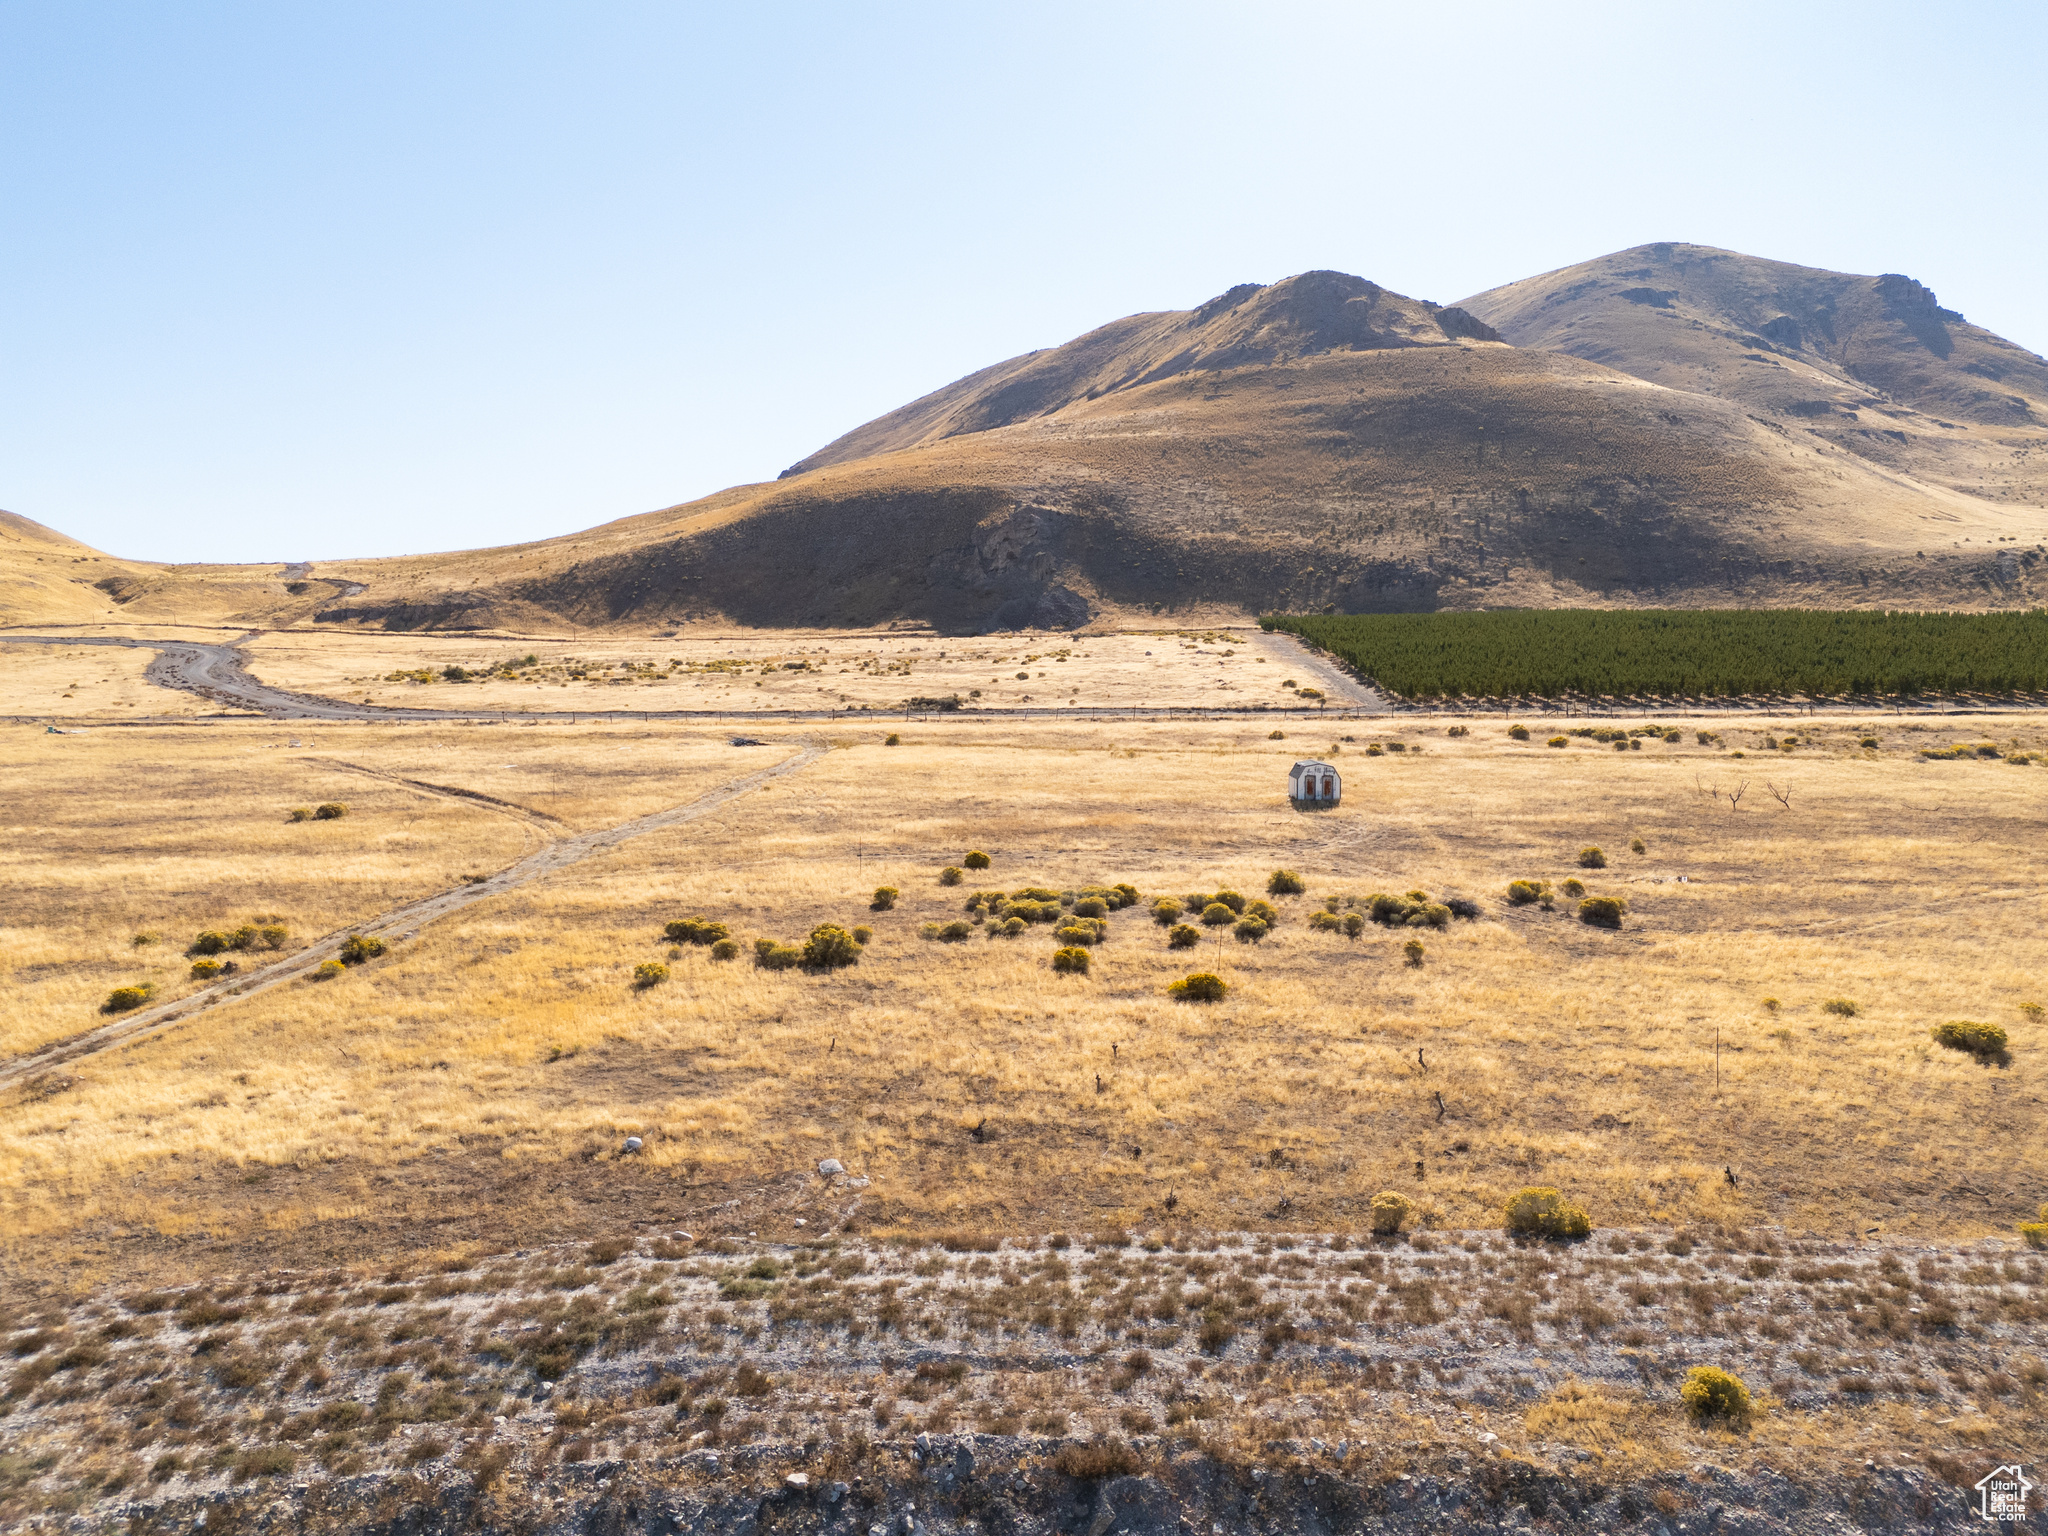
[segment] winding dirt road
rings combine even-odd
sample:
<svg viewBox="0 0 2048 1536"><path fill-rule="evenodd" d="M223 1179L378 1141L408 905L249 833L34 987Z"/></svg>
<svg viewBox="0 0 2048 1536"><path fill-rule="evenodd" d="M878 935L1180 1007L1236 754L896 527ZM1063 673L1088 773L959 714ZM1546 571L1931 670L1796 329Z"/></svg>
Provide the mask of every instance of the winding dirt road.
<svg viewBox="0 0 2048 1536"><path fill-rule="evenodd" d="M364 721L511 721L625 719L636 721L720 721L727 722L816 721L890 717L895 709L755 710L668 709L652 710L607 708L566 711L428 708L360 703L293 691L266 683L249 674L240 646L263 632L251 631L230 642L0 634L0 643L103 646L152 649L160 653L145 671L148 682L200 695L227 706L255 710L277 719ZM1076 705L1063 707L978 707L960 712L955 718L1164 719L1251 712L1239 709L1181 707ZM1334 663L1303 644L1301 666L1316 673L1337 714L1389 713L1389 705L1376 691L1352 678ZM1316 713L1308 710L1258 710L1260 717L1289 718Z"/></svg>

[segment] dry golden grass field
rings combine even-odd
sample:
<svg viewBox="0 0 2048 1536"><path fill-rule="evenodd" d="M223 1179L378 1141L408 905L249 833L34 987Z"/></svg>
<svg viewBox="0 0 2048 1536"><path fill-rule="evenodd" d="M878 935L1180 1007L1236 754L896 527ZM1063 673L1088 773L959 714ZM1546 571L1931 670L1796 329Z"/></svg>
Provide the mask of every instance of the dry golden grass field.
<svg viewBox="0 0 2048 1536"><path fill-rule="evenodd" d="M1254 703L1300 708L1299 688L1319 689L1333 707L1361 694L1354 683L1338 694L1330 670L1289 637L1243 628L956 638L921 631L691 631L675 637L601 637L548 641L361 632L334 636L272 631L245 646L250 674L277 687L383 705L511 711L610 710L892 710L912 698L958 698L965 707L1238 708ZM456 683L443 675L452 667L471 675Z"/></svg>
<svg viewBox="0 0 2048 1536"><path fill-rule="evenodd" d="M2043 723L2010 715L1978 721L1801 721L1792 751L1762 751L1769 722L1704 721L1720 743L1650 739L1634 751L1513 741L1500 720L1347 723L1271 741L1270 722L930 724L840 730L823 759L690 825L627 842L555 877L470 907L345 976L224 1002L156 1037L8 1089L0 1118L0 1212L15 1273L106 1273L527 1243L638 1220L789 1235L796 1210L768 1182L831 1155L873 1179L853 1217L866 1230L1176 1224L1235 1229L1359 1229L1374 1191L1405 1191L1434 1226L1486 1225L1517 1186L1555 1183L1610 1227L1718 1219L1824 1233L2009 1234L2048 1194L2041 1136L2045 902L2034 876L2048 772L2039 762L1922 760L1921 745L1987 739L2038 754ZM687 800L811 739L789 726L744 749L709 727L279 725L252 721L13 736L5 906L11 1051L89 1030L110 987L147 978L174 995L193 933L274 916L301 942L517 858L554 824L586 830ZM922 926L961 918L970 891L1121 882L1145 900L1112 916L1088 976L1055 974L1049 930L931 942ZM1170 951L1151 900L1226 887L1257 897L1283 866L1307 883L1256 946L1211 929L1191 952ZM1405 960L1406 931L1314 932L1306 919L1327 898L1414 891L1475 899L1481 916L1425 932L1421 965ZM827 973L756 969L754 938L796 942L821 922L874 928L859 964ZM1574 878L1630 904L1619 932L1504 899L1509 880ZM1287 763L1327 751L1349 775L1342 809L1303 815L1283 798ZM2012 1046L2003 1066L1935 1046L1929 1029L1956 1017L2004 1025ZM661 942L665 922L694 915L725 922L746 951L732 962ZM1221 1004L1174 1002L1166 984L1198 968L1230 983ZM289 823L288 808L336 798L352 808L340 822ZM937 877L974 847L995 866L951 888ZM666 963L666 982L636 990L635 965ZM878 885L901 888L894 911L869 912ZM1576 867L1585 845L1606 849L1606 869Z"/></svg>
<svg viewBox="0 0 2048 1536"><path fill-rule="evenodd" d="M7 715L84 721L191 716L218 711L219 706L196 694L158 687L146 680L145 673L156 654L150 650L92 646L9 644L0 660L5 666L6 683L0 707ZM80 633L102 633L97 628Z"/></svg>
<svg viewBox="0 0 2048 1536"><path fill-rule="evenodd" d="M1908 1508L1959 1508L1973 1479L2042 1433L2042 1265L2013 1232L2048 1195L2042 1124L2047 903L2037 881L2048 737L2040 715L1581 720L1479 717L835 720L729 727L710 722L154 720L112 692L148 652L40 656L8 674L18 693L79 665L71 735L9 724L0 926L0 1326L10 1350L0 1520L103 1511L126 1498L238 1520L300 1477L332 1530L372 1518L349 1500L469 1499L486 1525L539 1530L615 1485L714 1500L727 1454L740 1492L792 1469L847 1479L880 1519L910 1480L928 1500L909 1437L975 1435L984 1473L1053 1508L1090 1468L1259 1468L1311 1499L1327 1478L1385 1499L1556 1500L1595 1524L1800 1493L1867 1510L1878 1459ZM886 656L832 687L960 686L994 658L1032 655L1080 696L1305 680L1281 640L1137 634L970 647L926 636L716 636L571 650L578 663L679 657L636 695L742 682L702 666L738 650L783 698L807 686L784 659ZM251 670L335 698L375 670L490 666L500 641L269 637ZM1124 882L1143 896L1108 915L1085 974L1055 972L1053 924L993 935L976 891L1071 893ZM1593 1243L1529 1244L1500 1233L1502 1204L1524 1185L1554 1185L1591 1213ZM1228 891L1273 905L1259 942L1217 924L1176 950L1152 903ZM472 904L386 928L387 952L320 978L292 957L452 888ZM756 965L755 941L800 944L821 924L871 929L856 963L823 971ZM1757 1395L1747 1422L1689 1420L1676 1384L1700 1363L1735 1369ZM110 989L147 981L178 1011L137 1033L84 1041ZM1417 891L1473 914L1418 928L1311 921ZM1298 756L1328 756L1346 775L1341 809L1293 810L1284 773ZM193 980L195 935L281 927L234 958L246 979ZM1981 1062L1930 1038L1957 1018L2003 1026L2009 1050ZM530 680L373 686L373 698L511 697ZM1413 1202L1406 1240L1371 1236L1371 1200L1389 1190ZM1619 930L1581 923L1572 881L1628 904ZM663 934L689 917L725 924L734 956ZM1177 1002L1168 985L1198 970L1228 983L1221 1002ZM469 885L537 855L565 860L519 886ZM1549 882L1549 901L1511 902L1513 880ZM696 802L696 820L635 825Z"/></svg>

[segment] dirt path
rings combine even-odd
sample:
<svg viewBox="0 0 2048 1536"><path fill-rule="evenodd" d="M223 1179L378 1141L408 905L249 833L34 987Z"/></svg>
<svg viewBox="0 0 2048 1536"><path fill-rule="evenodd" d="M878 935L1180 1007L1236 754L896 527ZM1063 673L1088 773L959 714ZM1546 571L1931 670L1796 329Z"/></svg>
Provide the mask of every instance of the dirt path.
<svg viewBox="0 0 2048 1536"><path fill-rule="evenodd" d="M746 775L682 805L604 829L567 836L555 836L512 865L476 883L466 883L401 906L330 934L292 955L223 980L173 1002L134 1011L87 1032L0 1065L0 1088L23 1081L53 1068L154 1033L224 1001L249 996L306 977L336 955L350 934L378 937L393 945L412 938L423 925L557 872L628 840L692 822L780 777L796 772L819 759L828 750L822 742L810 742L795 754L771 766ZM527 813L520 818L546 835L555 831L534 819L540 813ZM420 788L471 799L470 793L414 784ZM521 809L499 801L494 807L513 813Z"/></svg>

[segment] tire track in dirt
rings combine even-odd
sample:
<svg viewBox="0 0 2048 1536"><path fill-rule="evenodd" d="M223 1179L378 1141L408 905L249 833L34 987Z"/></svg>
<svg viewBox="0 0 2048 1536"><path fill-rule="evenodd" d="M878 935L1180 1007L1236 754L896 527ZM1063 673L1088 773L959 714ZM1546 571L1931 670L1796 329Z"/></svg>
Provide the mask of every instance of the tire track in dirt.
<svg viewBox="0 0 2048 1536"><path fill-rule="evenodd" d="M384 770L335 758L307 757L303 761L358 774L436 797L454 799L500 812L550 837L560 835L566 824L551 814L478 791L409 778Z"/></svg>
<svg viewBox="0 0 2048 1536"><path fill-rule="evenodd" d="M245 998L311 975L324 961L335 958L349 934L372 936L396 943L412 938L423 925L454 914L470 905L545 878L632 839L695 821L783 776L798 772L823 756L828 749L822 741L809 741L793 756L732 781L689 802L611 827L570 835L558 835L513 864L476 883L466 883L402 905L321 938L295 954L162 1005L141 1009L81 1034L0 1064L0 1088L22 1083L52 1069L152 1035L228 1000Z"/></svg>

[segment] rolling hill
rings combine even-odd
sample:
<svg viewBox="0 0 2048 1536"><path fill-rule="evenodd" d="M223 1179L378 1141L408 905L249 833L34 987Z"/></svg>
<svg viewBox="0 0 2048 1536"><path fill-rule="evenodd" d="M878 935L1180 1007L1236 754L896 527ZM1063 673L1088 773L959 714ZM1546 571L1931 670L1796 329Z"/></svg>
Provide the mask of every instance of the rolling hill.
<svg viewBox="0 0 2048 1536"><path fill-rule="evenodd" d="M1078 625L1100 615L1208 622L1273 608L1384 611L1551 605L2012 607L2041 602L2048 520L2048 363L1940 308L1930 291L1904 277L1853 277L1676 244L1642 247L1440 307L1335 271L1237 287L1194 309L1137 315L969 376L845 434L771 481L525 546L317 567L142 566L76 550L61 593L42 568L58 555L0 543L0 623L57 622L56 598L130 621L461 628L666 627L701 620L772 626L922 621L951 632Z"/></svg>

